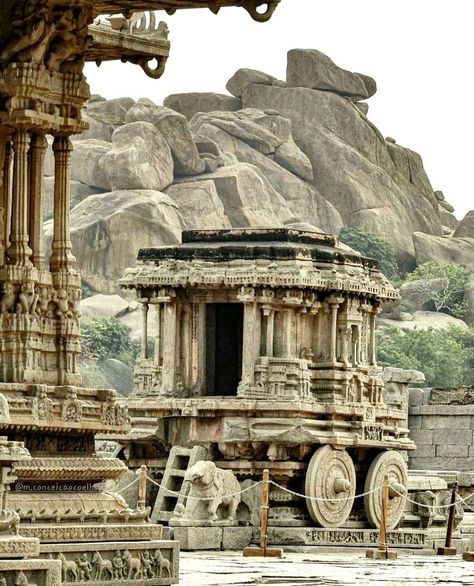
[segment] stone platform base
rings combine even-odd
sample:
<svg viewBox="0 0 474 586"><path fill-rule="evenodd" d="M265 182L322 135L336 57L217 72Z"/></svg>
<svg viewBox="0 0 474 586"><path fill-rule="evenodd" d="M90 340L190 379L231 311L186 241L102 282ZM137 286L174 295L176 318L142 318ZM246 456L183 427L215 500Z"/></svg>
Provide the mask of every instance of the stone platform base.
<svg viewBox="0 0 474 586"><path fill-rule="evenodd" d="M28 525L20 525L20 532L22 536L38 538L42 544L49 543L59 543L107 541L159 540L163 539L163 528L161 525L147 524L108 524L98 524L44 525L40 524Z"/></svg>
<svg viewBox="0 0 474 586"><path fill-rule="evenodd" d="M226 527L218 526L216 527L170 527L169 529L171 534L175 540L179 541L181 550L185 551L204 550L241 550L250 544L252 540L253 527Z"/></svg>
<svg viewBox="0 0 474 586"><path fill-rule="evenodd" d="M46 559L30 559L26 560L0 560L0 583L4 583L7 586L14 586L18 584L25 584L39 586L61 586L61 564L58 560Z"/></svg>
<svg viewBox="0 0 474 586"><path fill-rule="evenodd" d="M177 584L179 580L179 542L155 540L153 541L129 541L47 544L42 544L40 548L40 554L42 558L61 560L62 585L88 582L90 586L109 586L114 583L123 586L156 586Z"/></svg>
<svg viewBox="0 0 474 586"><path fill-rule="evenodd" d="M372 548L377 547L379 534L377 530L371 529L336 529L289 527L268 527L268 540L269 546L282 547L289 551L307 551L312 547L326 548L357 547ZM406 528L390 532L386 535L389 548L412 550L417 553L426 552L435 553L438 547L444 546L445 530L411 529ZM470 540L465 538L462 534L456 533L453 537L453 544L460 554L469 548ZM253 541L257 542L259 536L257 527L253 529Z"/></svg>

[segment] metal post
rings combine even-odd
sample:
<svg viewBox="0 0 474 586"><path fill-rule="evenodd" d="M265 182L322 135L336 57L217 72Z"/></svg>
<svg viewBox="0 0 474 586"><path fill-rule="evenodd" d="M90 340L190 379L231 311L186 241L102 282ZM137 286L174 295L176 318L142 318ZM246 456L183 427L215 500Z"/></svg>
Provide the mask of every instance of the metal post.
<svg viewBox="0 0 474 586"><path fill-rule="evenodd" d="M242 554L246 557L275 557L282 558L283 550L279 548L268 548L268 522L269 500L269 470L265 469L263 472L261 499L261 514L260 537L260 547L245 547Z"/></svg>
<svg viewBox="0 0 474 586"><path fill-rule="evenodd" d="M387 529L389 509L390 484L388 475L385 475L383 481L381 489L381 512L379 534L378 545L378 549L376 550L371 549L366 551L366 557L372 559L396 560L397 556L397 553L393 551L388 551L387 536Z"/></svg>
<svg viewBox="0 0 474 586"><path fill-rule="evenodd" d="M456 498L458 486L457 481L453 485L449 510L447 525L446 538L444 547L439 547L437 551L437 555L449 556L458 554L456 548L452 547L452 537L454 529L455 515Z"/></svg>
<svg viewBox="0 0 474 586"><path fill-rule="evenodd" d="M146 505L147 482L148 470L146 465L141 465L139 472L138 500L138 508L144 510Z"/></svg>

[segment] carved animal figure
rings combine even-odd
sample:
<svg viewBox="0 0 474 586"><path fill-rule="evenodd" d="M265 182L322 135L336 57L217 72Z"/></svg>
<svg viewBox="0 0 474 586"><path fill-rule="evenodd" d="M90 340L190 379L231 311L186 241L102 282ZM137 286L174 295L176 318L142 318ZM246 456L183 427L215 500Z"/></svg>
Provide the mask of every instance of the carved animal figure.
<svg viewBox="0 0 474 586"><path fill-rule="evenodd" d="M193 498L188 498L184 514L184 518L196 520L202 518L199 513L203 510L199 503L204 503L204 510L205 518L212 521L217 519L217 510L222 503L228 509L224 520L231 521L235 519L238 505L241 499L239 492L240 486L232 471L227 471L217 468L214 462L210 461L198 461L195 465L188 469L184 478L184 482L190 482L191 486L188 497L194 497L209 498L209 501L200 501Z"/></svg>
<svg viewBox="0 0 474 586"><path fill-rule="evenodd" d="M16 573L15 578L14 586L35 586L37 585L30 582L29 582L25 574L24 574L21 570Z"/></svg>
<svg viewBox="0 0 474 586"><path fill-rule="evenodd" d="M0 302L0 313L10 312L14 308L16 299L16 293L15 295L13 284L6 282L2 286L2 296Z"/></svg>
<svg viewBox="0 0 474 586"><path fill-rule="evenodd" d="M158 571L158 577L162 577L166 576L171 577L171 564L169 560L164 558L160 550L156 550L153 557L156 567Z"/></svg>
<svg viewBox="0 0 474 586"><path fill-rule="evenodd" d="M111 579L115 576L112 567L112 562L103 558L97 550L92 557L91 563L94 570L94 580L101 580L107 577Z"/></svg>
<svg viewBox="0 0 474 586"><path fill-rule="evenodd" d="M67 560L65 556L61 553L57 558L60 559L62 566L62 581L67 583L68 579L68 575L70 574L72 578L72 581L78 581L79 575L78 568L76 562L72 560Z"/></svg>
<svg viewBox="0 0 474 586"><path fill-rule="evenodd" d="M16 309L17 309L17 313L28 314L32 314L36 312L36 308L38 301L38 296L35 291L34 284L32 283L23 283L21 286Z"/></svg>
<svg viewBox="0 0 474 586"><path fill-rule="evenodd" d="M73 316L69 309L68 292L63 288L62 288L55 292L53 300L56 304L57 308L56 312L56 316L60 318L69 318Z"/></svg>
<svg viewBox="0 0 474 586"><path fill-rule="evenodd" d="M129 579L136 579L140 577L142 573L142 563L140 559L136 557L132 557L131 553L127 550L125 550L122 556L122 558L124 565L125 576Z"/></svg>

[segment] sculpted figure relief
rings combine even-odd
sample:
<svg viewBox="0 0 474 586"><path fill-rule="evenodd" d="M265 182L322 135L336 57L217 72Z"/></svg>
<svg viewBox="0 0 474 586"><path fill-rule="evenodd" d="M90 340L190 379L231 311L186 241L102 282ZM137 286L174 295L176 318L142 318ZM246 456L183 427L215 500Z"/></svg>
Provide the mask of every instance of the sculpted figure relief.
<svg viewBox="0 0 474 586"><path fill-rule="evenodd" d="M184 478L184 482L189 482L191 486L185 508L181 505L177 505L175 512L176 517L186 520L199 521L197 520L212 521L218 520L218 509L222 504L225 510L222 520L229 521L235 520L237 508L240 501L240 486L233 472L220 469L211 461L198 461L195 465L188 469ZM207 500L197 500L198 496Z"/></svg>
<svg viewBox="0 0 474 586"><path fill-rule="evenodd" d="M14 309L16 300L16 296L13 285L8 282L2 283L2 295L0 301L0 313L10 312Z"/></svg>

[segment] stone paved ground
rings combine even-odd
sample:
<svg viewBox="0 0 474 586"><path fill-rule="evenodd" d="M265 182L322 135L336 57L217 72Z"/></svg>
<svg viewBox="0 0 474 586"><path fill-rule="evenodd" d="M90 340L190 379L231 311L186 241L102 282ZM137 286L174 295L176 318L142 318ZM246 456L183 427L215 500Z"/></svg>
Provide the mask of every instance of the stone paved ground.
<svg viewBox="0 0 474 586"><path fill-rule="evenodd" d="M283 560L273 560L258 558L243 558L241 554L227 552L203 553L181 553L180 586L238 586L267 584L283 586L321 585L332 586L346 586L357 585L380 586L445 585L455 586L474 585L474 563L463 562L460 556L452 558L444 558L433 556L419 556L399 554L398 560L392 562L367 560L363 551L356 552L327 554L286 554Z"/></svg>

